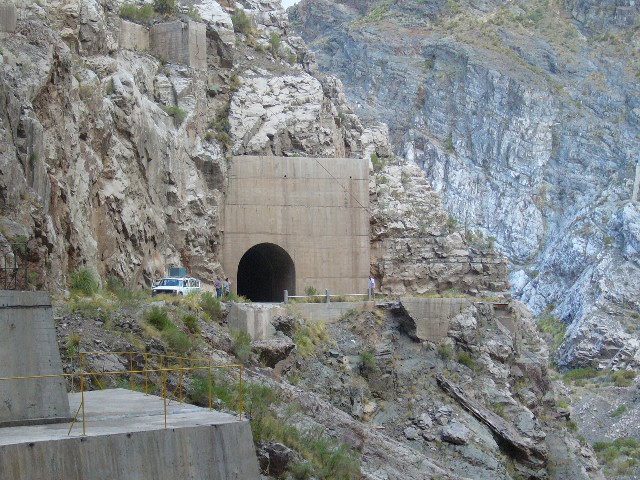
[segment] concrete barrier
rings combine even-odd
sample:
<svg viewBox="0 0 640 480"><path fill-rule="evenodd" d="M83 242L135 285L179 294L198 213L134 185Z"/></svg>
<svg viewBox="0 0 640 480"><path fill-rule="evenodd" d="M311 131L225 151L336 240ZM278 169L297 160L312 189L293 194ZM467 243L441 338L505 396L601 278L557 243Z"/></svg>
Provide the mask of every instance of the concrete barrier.
<svg viewBox="0 0 640 480"><path fill-rule="evenodd" d="M187 22L179 21L154 24L150 30L150 48L153 54L169 62L187 65L193 68L200 69L205 69L207 65L206 44L206 25L202 23L190 21Z"/></svg>
<svg viewBox="0 0 640 480"><path fill-rule="evenodd" d="M260 478L249 422L239 420L234 416L172 401L167 414L168 428L164 428L163 399L121 389L85 392L85 413L88 421L86 435L81 437L82 425L76 424L70 436L67 436L68 425L16 427L0 429L0 478L17 480L139 480L143 479L164 480L256 480ZM71 394L70 399L75 409L79 404L79 394Z"/></svg>
<svg viewBox="0 0 640 480"><path fill-rule="evenodd" d="M0 291L0 377L45 375L62 373L62 367L53 320L50 296L45 292L6 291ZM65 380L61 377L53 378L0 381L0 426L36 423L47 423L69 420L70 413Z"/></svg>
<svg viewBox="0 0 640 480"><path fill-rule="evenodd" d="M286 308L281 304L257 303L244 304L240 303L232 303L227 318L230 330L244 331L250 335L253 340L263 340L272 336L276 332L271 322L275 317L287 315Z"/></svg>
<svg viewBox="0 0 640 480"><path fill-rule="evenodd" d="M399 302L407 315L407 322L403 325L409 335L422 341L429 341L437 343L447 337L450 319L459 313L467 306L472 303L466 298L434 298L402 297Z"/></svg>
<svg viewBox="0 0 640 480"><path fill-rule="evenodd" d="M127 21L122 19L121 22L119 36L119 44L120 48L138 51L149 51L149 30L146 26Z"/></svg>
<svg viewBox="0 0 640 480"><path fill-rule="evenodd" d="M0 4L0 32L12 33L16 31L17 17L17 10L15 5L11 4Z"/></svg>

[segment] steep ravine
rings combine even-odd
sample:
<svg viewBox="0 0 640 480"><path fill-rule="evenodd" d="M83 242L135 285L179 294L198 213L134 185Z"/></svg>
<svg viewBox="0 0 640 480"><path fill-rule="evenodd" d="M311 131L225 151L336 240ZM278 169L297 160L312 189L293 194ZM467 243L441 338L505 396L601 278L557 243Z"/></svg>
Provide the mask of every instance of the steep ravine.
<svg viewBox="0 0 640 480"><path fill-rule="evenodd" d="M496 2L438 1L360 1L304 0L289 11L292 24L315 52L321 70L337 75L344 83L347 96L362 119L387 122L395 153L422 167L434 189L442 195L444 205L466 229L493 238L510 260L512 292L538 314L554 314L568 325L566 340L556 361L562 366L626 367L638 365L640 344L635 329L640 289L640 212L637 202L631 202L640 133L640 40L638 34L639 8L637 2L541 1Z"/></svg>

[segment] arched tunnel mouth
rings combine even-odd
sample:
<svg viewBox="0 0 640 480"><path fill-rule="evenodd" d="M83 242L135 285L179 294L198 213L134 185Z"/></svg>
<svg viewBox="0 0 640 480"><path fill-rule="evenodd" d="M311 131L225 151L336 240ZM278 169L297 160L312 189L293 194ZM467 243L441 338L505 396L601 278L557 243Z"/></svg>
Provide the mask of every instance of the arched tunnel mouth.
<svg viewBox="0 0 640 480"><path fill-rule="evenodd" d="M284 300L284 289L291 295L295 295L295 265L289 254L280 246L269 243L260 243L247 250L239 262L237 274L237 290L238 294L246 297L250 300L256 302L280 302Z"/></svg>

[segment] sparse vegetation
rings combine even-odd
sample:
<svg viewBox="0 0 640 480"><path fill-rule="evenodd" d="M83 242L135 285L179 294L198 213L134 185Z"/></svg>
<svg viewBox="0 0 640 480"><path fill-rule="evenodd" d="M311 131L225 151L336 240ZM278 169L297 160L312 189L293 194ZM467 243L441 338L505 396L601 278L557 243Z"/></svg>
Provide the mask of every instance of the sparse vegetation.
<svg viewBox="0 0 640 480"><path fill-rule="evenodd" d="M463 365L464 365L472 370L474 370L478 367L474 359L471 355L471 354L465 351L462 351L457 354L457 362Z"/></svg>
<svg viewBox="0 0 640 480"><path fill-rule="evenodd" d="M153 9L158 13L162 15L172 15L176 13L177 9L177 5L176 0L153 0Z"/></svg>
<svg viewBox="0 0 640 480"><path fill-rule="evenodd" d="M249 17L243 9L238 8L231 16L233 27L235 32L242 33L248 35L252 33L254 28L253 23Z"/></svg>
<svg viewBox="0 0 640 480"><path fill-rule="evenodd" d="M365 350L360 353L360 370L363 375L370 374L377 371L378 367L375 354L372 350Z"/></svg>
<svg viewBox="0 0 640 480"><path fill-rule="evenodd" d="M200 297L200 307L209 320L219 322L222 318L222 307L218 298L209 292L204 292Z"/></svg>
<svg viewBox="0 0 640 480"><path fill-rule="evenodd" d="M232 343L232 350L234 354L238 359L242 363L246 363L250 359L251 355L251 339L250 335L246 332L242 331L231 331Z"/></svg>
<svg viewBox="0 0 640 480"><path fill-rule="evenodd" d="M138 6L131 3L125 3L120 7L119 14L121 18L141 23L150 23L156 15L153 5L149 4L145 4L142 6Z"/></svg>
<svg viewBox="0 0 640 480"><path fill-rule="evenodd" d="M187 115L187 111L176 105L171 106L167 106L163 107L164 111L169 115L173 117L179 126L183 121L184 121Z"/></svg>
<svg viewBox="0 0 640 480"><path fill-rule="evenodd" d="M550 348L552 353L558 352L557 351L563 342L566 331L566 325L558 318L550 313L546 313L537 320L538 329L550 343Z"/></svg>
<svg viewBox="0 0 640 480"><path fill-rule="evenodd" d="M386 164L385 160L378 156L377 153L372 153L370 159L371 157L371 160L374 172L378 172L382 170Z"/></svg>
<svg viewBox="0 0 640 480"><path fill-rule="evenodd" d="M443 342L438 345L437 352L438 357L445 362L451 359L453 355L453 348L447 343Z"/></svg>
<svg viewBox="0 0 640 480"><path fill-rule="evenodd" d="M71 274L70 287L73 293L81 295L89 296L98 292L99 286L99 282L93 271L88 268L82 268L75 271Z"/></svg>
<svg viewBox="0 0 640 480"><path fill-rule="evenodd" d="M313 286L307 286L305 289L305 295L310 296L318 295L319 293L317 289Z"/></svg>
<svg viewBox="0 0 640 480"><path fill-rule="evenodd" d="M297 324L293 337L293 340L296 345L298 353L303 357L310 357L316 354L317 350L323 345L327 344L329 340L325 322L313 322L308 325L304 324Z"/></svg>
<svg viewBox="0 0 640 480"><path fill-rule="evenodd" d="M636 376L636 372L629 370L618 370L620 371L615 371L611 373L611 377L613 382L615 386L622 387L627 387L631 386Z"/></svg>
<svg viewBox="0 0 640 480"><path fill-rule="evenodd" d="M640 462L640 441L634 438L628 437L624 437L609 441L601 441L593 443L593 447L601 464L603 464L607 470L617 476L621 476L628 475Z"/></svg>
<svg viewBox="0 0 640 480"><path fill-rule="evenodd" d="M169 317L168 313L164 308L155 306L150 309L144 314L144 318L146 322L161 332L169 329L174 326Z"/></svg>
<svg viewBox="0 0 640 480"><path fill-rule="evenodd" d="M610 417L615 418L621 416L628 411L628 408L626 404L621 404L609 414Z"/></svg>
<svg viewBox="0 0 640 480"><path fill-rule="evenodd" d="M172 324L162 332L162 337L167 343L170 350L179 354L183 355L190 351L193 347L193 344L188 335L178 329L175 325Z"/></svg>
<svg viewBox="0 0 640 480"><path fill-rule="evenodd" d="M66 342L66 346L67 354L70 358L78 354L81 337L78 333L73 333L68 335Z"/></svg>
<svg viewBox="0 0 640 480"><path fill-rule="evenodd" d="M277 57L279 55L282 41L281 36L277 33L273 32L270 36L269 41L270 49L273 55Z"/></svg>
<svg viewBox="0 0 640 480"><path fill-rule="evenodd" d="M196 316L194 315L188 314L183 317L183 322L188 330L192 333L199 333L200 329L198 324L198 320Z"/></svg>

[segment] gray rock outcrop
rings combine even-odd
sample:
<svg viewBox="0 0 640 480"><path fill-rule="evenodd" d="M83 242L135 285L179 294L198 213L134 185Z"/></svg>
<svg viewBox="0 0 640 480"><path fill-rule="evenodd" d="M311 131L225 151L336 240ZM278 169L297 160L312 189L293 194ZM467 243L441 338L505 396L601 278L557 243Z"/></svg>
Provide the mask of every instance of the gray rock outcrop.
<svg viewBox="0 0 640 480"><path fill-rule="evenodd" d="M395 152L422 167L435 191L441 193L445 206L467 231L493 238L511 262L513 292L539 315L548 309L569 326L566 343L557 360L562 367L592 364L620 366L635 364L636 348L626 340L637 337L630 325L640 309L639 260L634 244L637 203L630 203L639 143L640 88L633 72L638 72L637 2L619 1L565 0L550 7L536 1L508 5L501 2L337 2L330 0L304 0L290 11L292 24L314 51L321 69L336 75L344 82L346 93L362 118L387 122Z"/></svg>

